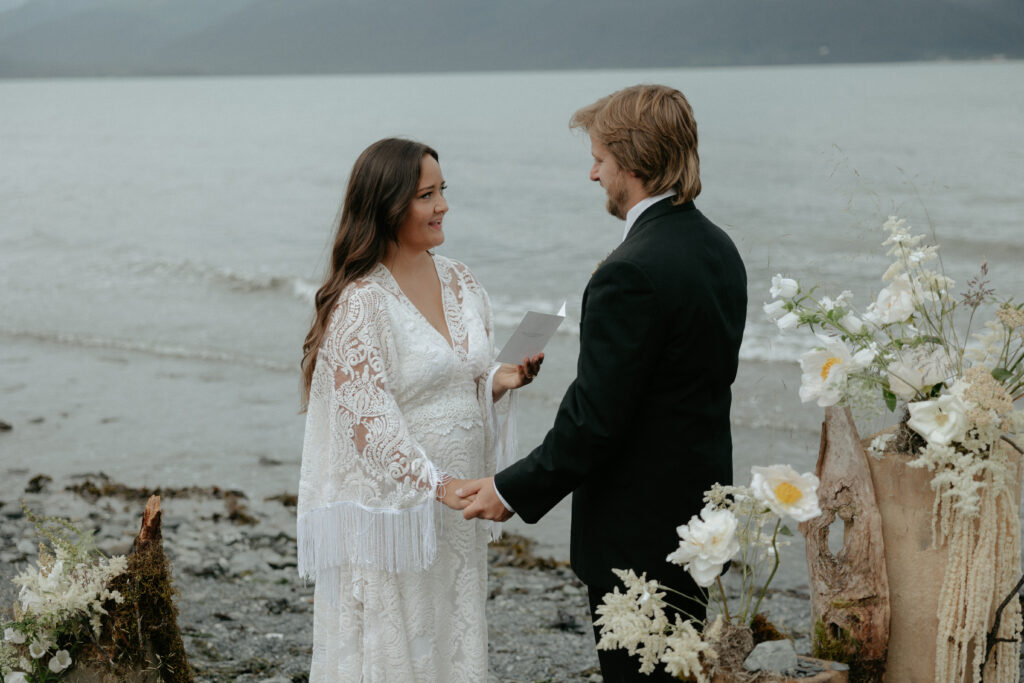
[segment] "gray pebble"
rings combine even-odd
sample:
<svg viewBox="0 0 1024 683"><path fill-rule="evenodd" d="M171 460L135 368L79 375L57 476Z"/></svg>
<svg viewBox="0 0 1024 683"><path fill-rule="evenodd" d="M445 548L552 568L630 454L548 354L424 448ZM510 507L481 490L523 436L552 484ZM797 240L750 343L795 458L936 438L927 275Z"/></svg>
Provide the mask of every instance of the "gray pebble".
<svg viewBox="0 0 1024 683"><path fill-rule="evenodd" d="M747 657L743 665L745 670L754 671L788 672L796 669L800 665L792 642L788 640L779 640L759 643Z"/></svg>

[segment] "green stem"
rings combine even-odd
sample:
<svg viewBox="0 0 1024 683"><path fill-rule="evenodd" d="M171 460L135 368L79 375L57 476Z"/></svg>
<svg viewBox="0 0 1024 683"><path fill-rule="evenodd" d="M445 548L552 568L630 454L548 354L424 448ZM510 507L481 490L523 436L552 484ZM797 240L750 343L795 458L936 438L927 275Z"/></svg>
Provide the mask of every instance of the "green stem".
<svg viewBox="0 0 1024 683"><path fill-rule="evenodd" d="M702 605L706 608L711 600L704 600L682 592L660 583L657 585L662 589L680 596ZM674 609L679 609L679 608L672 605Z"/></svg>
<svg viewBox="0 0 1024 683"><path fill-rule="evenodd" d="M703 620L674 604L667 601L663 601L665 606L669 607L683 615L696 623L702 622ZM690 599L701 604L705 604L691 596L686 595L677 591L671 590L679 595ZM669 590L666 586L659 584L661 588Z"/></svg>
<svg viewBox="0 0 1024 683"><path fill-rule="evenodd" d="M721 580L720 575L716 580L721 593L722 601L724 612L725 619L727 623L731 623L731 620L728 608L726 594L723 586Z"/></svg>
<svg viewBox="0 0 1024 683"><path fill-rule="evenodd" d="M778 531L781 525L781 518L778 518L772 538L772 545L774 556L774 563L773 568L767 580L762 588L760 595L753 611L750 616L751 621L755 617L758 612L759 607L776 572L780 564L779 555L776 543Z"/></svg>

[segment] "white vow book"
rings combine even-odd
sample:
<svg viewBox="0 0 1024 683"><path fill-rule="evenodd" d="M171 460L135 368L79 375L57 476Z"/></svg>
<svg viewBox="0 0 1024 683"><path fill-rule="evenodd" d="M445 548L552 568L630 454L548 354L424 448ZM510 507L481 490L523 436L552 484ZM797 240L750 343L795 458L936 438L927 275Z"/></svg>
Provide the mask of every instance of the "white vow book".
<svg viewBox="0 0 1024 683"><path fill-rule="evenodd" d="M542 351L565 317L565 302L563 302L557 314L547 314L534 311L528 311L508 341L497 355L497 362L519 365L525 358L531 358Z"/></svg>

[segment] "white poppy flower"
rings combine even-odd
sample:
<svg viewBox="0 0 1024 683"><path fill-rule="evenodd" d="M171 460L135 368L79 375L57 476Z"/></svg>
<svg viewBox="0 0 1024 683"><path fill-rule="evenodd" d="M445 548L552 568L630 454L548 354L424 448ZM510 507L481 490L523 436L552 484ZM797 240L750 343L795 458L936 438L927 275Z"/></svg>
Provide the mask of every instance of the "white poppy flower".
<svg viewBox="0 0 1024 683"><path fill-rule="evenodd" d="M729 561L741 549L736 534L738 521L734 514L727 510L717 510L711 505L706 505L699 516L693 516L688 524L676 528L681 540L678 549L666 557L667 561L683 566L687 570L698 585L705 587L710 586L719 576L725 563Z"/></svg>
<svg viewBox="0 0 1024 683"><path fill-rule="evenodd" d="M25 673L17 671L13 671L5 675L4 679L5 683L29 683Z"/></svg>
<svg viewBox="0 0 1024 683"><path fill-rule="evenodd" d="M770 293L773 298L789 299L796 295L799 289L797 281L789 278L784 278L780 273L772 277L772 284L770 289Z"/></svg>
<svg viewBox="0 0 1024 683"><path fill-rule="evenodd" d="M890 286L881 290L878 295L875 302L870 305L866 317L871 322L877 325L904 322L914 313L918 301L918 297L908 276L904 274L895 278Z"/></svg>
<svg viewBox="0 0 1024 683"><path fill-rule="evenodd" d="M821 515L816 492L819 482L818 478L812 473L799 474L789 465L774 465L767 467L753 467L751 487L755 497L766 504L773 512L781 517L787 516L798 522L807 521Z"/></svg>
<svg viewBox="0 0 1024 683"><path fill-rule="evenodd" d="M14 644L22 644L26 642L26 638L25 634L13 628L7 628L4 632L4 640Z"/></svg>
<svg viewBox="0 0 1024 683"><path fill-rule="evenodd" d="M763 305L763 311L772 321L777 320L777 318L781 316L785 309L785 302L781 300L777 300Z"/></svg>
<svg viewBox="0 0 1024 683"><path fill-rule="evenodd" d="M871 362L874 354L867 348L852 355L845 343L838 338L819 336L819 340L823 343L824 348L811 351L803 355L800 362L803 373L799 393L802 402L817 401L818 406L827 407L838 403L845 388L849 373L868 366Z"/></svg>
<svg viewBox="0 0 1024 683"><path fill-rule="evenodd" d="M958 396L945 394L935 400L919 401L908 404L910 416L906 424L923 436L930 443L946 446L952 441L958 441L963 438L969 426L969 422L966 416L967 408Z"/></svg>
<svg viewBox="0 0 1024 683"><path fill-rule="evenodd" d="M51 658L48 664L48 668L55 674L63 671L71 665L72 661L70 654L67 650L61 649L56 652L55 656Z"/></svg>
<svg viewBox="0 0 1024 683"><path fill-rule="evenodd" d="M887 370L890 390L901 399L910 400L923 390L931 387L947 378L950 373L948 358L944 349L938 345L926 345L907 350L902 354L902 358L888 365Z"/></svg>
<svg viewBox="0 0 1024 683"><path fill-rule="evenodd" d="M34 659L39 659L47 653L48 647L39 641L33 641L29 647L29 654Z"/></svg>

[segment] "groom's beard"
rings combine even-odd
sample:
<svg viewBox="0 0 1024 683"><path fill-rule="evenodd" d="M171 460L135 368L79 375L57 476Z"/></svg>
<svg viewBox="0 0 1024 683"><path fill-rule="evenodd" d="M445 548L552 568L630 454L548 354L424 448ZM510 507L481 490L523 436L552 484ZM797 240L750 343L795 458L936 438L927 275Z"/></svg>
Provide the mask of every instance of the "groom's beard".
<svg viewBox="0 0 1024 683"><path fill-rule="evenodd" d="M627 211L625 209L626 202L628 201L628 193L623 183L617 187L609 187L607 191L608 195L607 197L606 208L609 213L618 219L625 220Z"/></svg>

